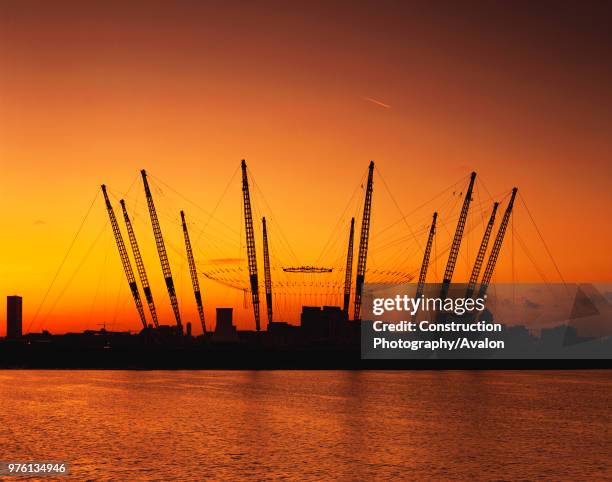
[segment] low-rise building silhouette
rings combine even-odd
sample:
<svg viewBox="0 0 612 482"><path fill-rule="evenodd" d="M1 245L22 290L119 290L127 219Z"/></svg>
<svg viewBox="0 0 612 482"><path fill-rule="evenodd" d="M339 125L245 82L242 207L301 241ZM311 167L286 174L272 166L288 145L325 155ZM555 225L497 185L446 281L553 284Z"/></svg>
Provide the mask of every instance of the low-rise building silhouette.
<svg viewBox="0 0 612 482"><path fill-rule="evenodd" d="M337 339L341 335L343 325L346 320L346 316L343 310L339 307L332 306L314 307L305 306L302 308L301 321L301 327L303 335L306 339L314 341L317 340L321 341Z"/></svg>

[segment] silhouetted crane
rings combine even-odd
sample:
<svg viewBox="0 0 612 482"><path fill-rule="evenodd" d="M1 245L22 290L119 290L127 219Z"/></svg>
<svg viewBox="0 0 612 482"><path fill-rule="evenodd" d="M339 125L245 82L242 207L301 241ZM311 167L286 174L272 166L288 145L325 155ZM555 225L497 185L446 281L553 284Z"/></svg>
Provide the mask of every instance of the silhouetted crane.
<svg viewBox="0 0 612 482"><path fill-rule="evenodd" d="M482 266L494 224L496 213L499 203L495 201L490 218L486 227L474 265L468 284L465 297L470 298L472 297Z"/></svg>
<svg viewBox="0 0 612 482"><path fill-rule="evenodd" d="M106 207L119 253L123 267L130 289L133 298L141 321L144 329L147 329L147 324L143 306L129 258L117 220L106 190L104 183L101 187L105 201Z"/></svg>
<svg viewBox="0 0 612 482"><path fill-rule="evenodd" d="M155 327L159 326L157 314L151 290L146 272L142 258L132 225L126 209L125 202L122 198L120 202L122 209L126 226L127 229L132 251L143 290L151 315Z"/></svg>
<svg viewBox="0 0 612 482"><path fill-rule="evenodd" d="M518 190L515 186L512 191L511 197L498 230L483 276L479 290L478 298L483 298L485 295L493 274L494 269L498 258L512 211L515 197Z"/></svg>
<svg viewBox="0 0 612 482"><path fill-rule="evenodd" d="M267 230L266 218L262 216L263 242L264 273L265 286L266 302L268 320L268 324L273 322L272 292L271 275Z"/></svg>
<svg viewBox="0 0 612 482"><path fill-rule="evenodd" d="M193 252L185 219L184 211L180 211L187 256L191 279L195 297L198 312L203 332L206 333L206 327L203 306L202 299Z"/></svg>
<svg viewBox="0 0 612 482"><path fill-rule="evenodd" d="M465 195L464 200L451 247L445 270L440 296L443 300L446 298L456 264L465 227L472 196L473 188L476 176L476 172L472 172L470 178L470 183Z"/></svg>
<svg viewBox="0 0 612 482"><path fill-rule="evenodd" d="M421 297L423 293L430 259L433 242L435 234L437 217L437 212L433 212L433 217L423 258L418 281L415 294L415 300ZM412 316L412 321L414 322L416 318L416 312Z"/></svg>
<svg viewBox="0 0 612 482"><path fill-rule="evenodd" d="M356 284L354 306L354 320L360 320L360 316L361 300L365 277L368 246L371 211L373 188L373 180L374 162L370 161L367 184L365 195L364 206L361 229L356 278Z"/></svg>
<svg viewBox="0 0 612 482"><path fill-rule="evenodd" d="M256 330L260 332L260 313L258 283L258 276L255 243L254 231L248 180L246 163L244 159L241 161L242 177L243 205L244 210L245 228L249 274L250 283Z"/></svg>
<svg viewBox="0 0 612 482"><path fill-rule="evenodd" d="M353 246L354 242L354 229L355 219L354 216L351 220L349 236L348 248L345 275L344 293L343 306L343 311L348 319L348 314L350 299L351 288L352 274L353 256L354 250Z"/></svg>
<svg viewBox="0 0 612 482"><path fill-rule="evenodd" d="M150 216L157 249L164 277L179 333L182 334L183 330L177 297L171 271L161 230L151 192L148 183L146 171L143 169L141 172Z"/></svg>

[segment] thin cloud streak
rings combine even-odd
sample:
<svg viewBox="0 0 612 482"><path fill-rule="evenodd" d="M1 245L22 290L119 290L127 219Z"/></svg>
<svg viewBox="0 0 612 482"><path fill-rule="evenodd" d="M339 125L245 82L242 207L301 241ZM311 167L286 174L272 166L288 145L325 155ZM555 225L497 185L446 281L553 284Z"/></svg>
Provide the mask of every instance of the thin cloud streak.
<svg viewBox="0 0 612 482"><path fill-rule="evenodd" d="M371 102L377 105L388 109L392 108L391 106L387 104L373 98L369 97L363 97L364 100Z"/></svg>

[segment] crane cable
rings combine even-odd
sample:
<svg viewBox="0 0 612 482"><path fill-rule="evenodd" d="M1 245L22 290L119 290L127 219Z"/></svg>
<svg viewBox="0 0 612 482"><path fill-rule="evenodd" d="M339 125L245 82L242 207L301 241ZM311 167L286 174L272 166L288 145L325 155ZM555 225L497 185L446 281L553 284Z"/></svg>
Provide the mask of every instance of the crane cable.
<svg viewBox="0 0 612 482"><path fill-rule="evenodd" d="M401 217L413 238L419 249L422 249L422 245L408 222L406 217L401 209L399 204L391 192L379 168L376 165L375 169L384 186L386 190L401 216Z"/></svg>
<svg viewBox="0 0 612 482"><path fill-rule="evenodd" d="M522 194L519 191L519 197L541 241L556 270L559 276L567 291L569 292L569 289L565 280L546 242L529 209Z"/></svg>
<svg viewBox="0 0 612 482"><path fill-rule="evenodd" d="M55 273L53 278L44 295L42 300L38 306L34 316L31 320L26 331L29 332L32 325L36 320L45 302L69 255L76 242L78 237L81 232L84 225L91 212L100 192L96 189L96 193L73 238L60 264Z"/></svg>

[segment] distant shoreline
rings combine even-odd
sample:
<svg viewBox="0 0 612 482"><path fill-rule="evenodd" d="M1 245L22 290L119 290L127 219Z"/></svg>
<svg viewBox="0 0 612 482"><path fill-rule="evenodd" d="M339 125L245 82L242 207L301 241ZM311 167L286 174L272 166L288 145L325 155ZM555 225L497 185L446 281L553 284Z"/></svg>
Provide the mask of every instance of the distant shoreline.
<svg viewBox="0 0 612 482"><path fill-rule="evenodd" d="M346 349L330 348L291 350L257 348L231 345L219 347L168 347L160 346L97 348L48 344L34 345L0 342L0 369L90 369L113 370L539 370L612 369L612 359L417 359L399 359L391 360L361 359L360 352L354 348Z"/></svg>

